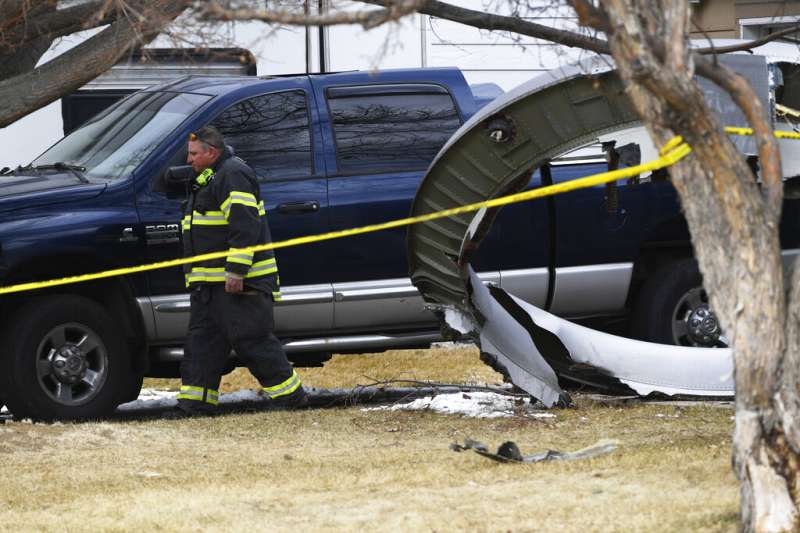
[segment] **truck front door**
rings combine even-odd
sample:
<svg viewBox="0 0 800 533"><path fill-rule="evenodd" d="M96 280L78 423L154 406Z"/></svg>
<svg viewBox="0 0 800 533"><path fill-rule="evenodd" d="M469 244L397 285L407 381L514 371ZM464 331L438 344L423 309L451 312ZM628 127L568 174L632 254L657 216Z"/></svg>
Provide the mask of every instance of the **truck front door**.
<svg viewBox="0 0 800 533"><path fill-rule="evenodd" d="M325 178L313 94L295 81L286 80L286 89L246 98L227 107L210 122L222 132L228 145L255 170L266 209L273 241L327 231L327 184ZM317 251L312 245L276 250L283 297L276 309L276 333L283 338L324 333L332 326L332 289L325 277ZM181 268L153 272L150 278L154 323L154 336L159 342L170 343L182 340L188 324L188 297ZM179 257L182 252L177 225L182 216L181 200L169 198L148 188L138 195L138 205L146 235L149 258L153 261ZM173 158L172 164L180 163L185 156L185 148L181 148Z"/></svg>

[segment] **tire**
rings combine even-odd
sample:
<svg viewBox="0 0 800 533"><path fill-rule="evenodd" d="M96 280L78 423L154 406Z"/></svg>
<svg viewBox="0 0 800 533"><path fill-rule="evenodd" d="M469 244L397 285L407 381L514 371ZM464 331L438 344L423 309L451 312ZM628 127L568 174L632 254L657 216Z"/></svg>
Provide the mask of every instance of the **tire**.
<svg viewBox="0 0 800 533"><path fill-rule="evenodd" d="M144 377L141 373L130 372L127 377L126 384L123 385L121 389L121 393L118 400L118 404L130 402L138 399L140 395L144 379Z"/></svg>
<svg viewBox="0 0 800 533"><path fill-rule="evenodd" d="M646 281L638 295L633 310L631 322L631 331L634 337L651 342L696 347L727 347L727 340L721 330L718 320L708 304L708 299L702 283L702 278L694 259L686 259L670 263L658 270Z"/></svg>
<svg viewBox="0 0 800 533"><path fill-rule="evenodd" d="M23 306L1 333L7 349L0 360L0 383L6 404L15 418L30 418L38 420L72 420L101 418L113 412L124 394L131 386L131 364L121 334L103 306L87 298L69 295L59 295L33 299Z"/></svg>

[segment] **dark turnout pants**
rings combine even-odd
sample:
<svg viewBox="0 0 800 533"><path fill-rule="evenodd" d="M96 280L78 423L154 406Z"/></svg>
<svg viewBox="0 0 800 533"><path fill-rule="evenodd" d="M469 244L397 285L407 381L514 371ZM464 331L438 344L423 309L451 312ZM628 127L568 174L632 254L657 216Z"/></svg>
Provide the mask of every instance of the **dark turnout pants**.
<svg viewBox="0 0 800 533"><path fill-rule="evenodd" d="M223 283L199 286L191 292L191 315L185 353L181 366L182 386L178 399L182 406L193 409L209 408L217 404L219 384L232 348L261 384L268 396L275 398L290 394L300 387L300 380L288 360L280 342L274 334L273 302L271 296L258 291L236 294L226 293Z"/></svg>

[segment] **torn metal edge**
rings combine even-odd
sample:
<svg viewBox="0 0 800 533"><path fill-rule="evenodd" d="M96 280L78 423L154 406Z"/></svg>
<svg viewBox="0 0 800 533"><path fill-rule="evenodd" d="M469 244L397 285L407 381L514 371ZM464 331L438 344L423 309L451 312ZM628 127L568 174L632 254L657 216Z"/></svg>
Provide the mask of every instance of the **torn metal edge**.
<svg viewBox="0 0 800 533"><path fill-rule="evenodd" d="M565 377L611 386L616 381L643 396L656 392L671 396L678 395L728 397L734 394L732 350L726 348L708 349L656 344L611 335L578 325L546 312L496 287L485 288L470 267L471 302L478 314L488 318L480 330L481 348L511 362L511 368L518 368L532 375L513 382L548 405L553 405L538 395L543 393L550 401L558 386L553 386L554 367ZM530 322L521 317L520 311L524 312ZM542 362L547 363L547 368L542 369Z"/></svg>

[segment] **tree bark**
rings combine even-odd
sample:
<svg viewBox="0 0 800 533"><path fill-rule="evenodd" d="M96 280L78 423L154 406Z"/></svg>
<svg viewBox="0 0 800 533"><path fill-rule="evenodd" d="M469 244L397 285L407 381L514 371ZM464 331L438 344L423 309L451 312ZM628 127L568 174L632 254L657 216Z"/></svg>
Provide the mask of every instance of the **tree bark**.
<svg viewBox="0 0 800 533"><path fill-rule="evenodd" d="M178 16L190 4L192 0L155 0L148 3L147 9L137 16L121 17L98 34L34 70L0 81L0 127L4 127L31 112L44 106L77 89L109 69L135 46L146 44Z"/></svg>
<svg viewBox="0 0 800 533"><path fill-rule="evenodd" d="M23 44L17 34L20 29L26 27L28 21L48 16L56 12L56 2L41 2L37 4L30 4L19 1L10 1L0 7L0 79L5 79L32 70L52 43L52 38L45 36L32 37Z"/></svg>
<svg viewBox="0 0 800 533"><path fill-rule="evenodd" d="M654 140L662 145L678 133L693 147L694 156L670 168L671 179L679 194L706 289L733 349L736 379L736 426L734 434L734 468L741 482L742 524L744 531L789 531L798 529L798 454L800 450L797 383L798 317L796 284L790 298L792 304L788 331L778 227L782 197L779 154L766 113L754 103L758 101L746 82L731 72L705 63L703 70L729 91L758 133L759 153L764 165L764 185L762 189L706 104L694 78L695 62L688 48L689 8L685 0L662 0L646 2L631 0L605 0L600 7L607 15L609 44L622 79L633 102ZM794 272L795 283L800 283L800 273Z"/></svg>
<svg viewBox="0 0 800 533"><path fill-rule="evenodd" d="M497 15L490 13L463 8L436 0L428 0L417 10L420 13L491 31L507 31L544 39L564 46L581 48L599 53L609 53L608 43L604 40L531 22L518 17ZM387 7L391 5L394 0L358 0L363 3Z"/></svg>
<svg viewBox="0 0 800 533"><path fill-rule="evenodd" d="M28 12L22 17L17 17L17 23L0 32L0 52L4 50L15 51L26 46L31 41L42 38L54 39L58 37L111 23L116 19L117 10L108 10L108 0L94 0L61 9L55 9L55 5L48 9ZM7 26L12 19L4 19Z"/></svg>

